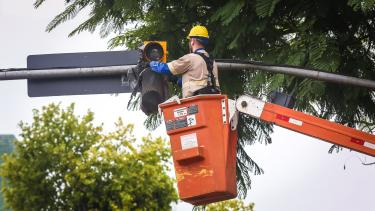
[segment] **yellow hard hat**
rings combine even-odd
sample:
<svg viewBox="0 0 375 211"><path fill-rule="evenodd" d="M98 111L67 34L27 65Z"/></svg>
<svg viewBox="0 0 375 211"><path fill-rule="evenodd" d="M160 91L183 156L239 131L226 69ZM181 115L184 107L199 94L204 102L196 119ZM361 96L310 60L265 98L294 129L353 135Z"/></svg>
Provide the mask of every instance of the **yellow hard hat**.
<svg viewBox="0 0 375 211"><path fill-rule="evenodd" d="M189 34L188 37L188 38L193 37L203 37L208 39L209 37L207 28L203 26L199 25L198 25L196 26L195 26L191 29Z"/></svg>

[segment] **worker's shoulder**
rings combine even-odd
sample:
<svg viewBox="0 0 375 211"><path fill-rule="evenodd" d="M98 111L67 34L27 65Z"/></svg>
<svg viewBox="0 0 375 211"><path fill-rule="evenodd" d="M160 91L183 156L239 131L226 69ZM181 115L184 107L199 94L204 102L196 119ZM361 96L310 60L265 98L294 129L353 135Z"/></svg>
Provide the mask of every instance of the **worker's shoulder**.
<svg viewBox="0 0 375 211"><path fill-rule="evenodd" d="M186 54L179 58L180 59L174 60L177 62L183 62L187 61L185 62L190 61L188 62L196 61L200 59L200 56L196 54L192 53L188 53L190 54Z"/></svg>
<svg viewBox="0 0 375 211"><path fill-rule="evenodd" d="M186 54L178 59L177 61L182 61L199 62L204 62L204 60L200 54L194 53L188 53L190 54ZM209 54L207 52L203 51L201 52L205 54L205 55L209 57Z"/></svg>
<svg viewBox="0 0 375 211"><path fill-rule="evenodd" d="M188 53L190 54L186 54L182 57L189 58L195 58L200 57L198 54L194 53Z"/></svg>
<svg viewBox="0 0 375 211"><path fill-rule="evenodd" d="M193 59L203 59L201 55L197 53L191 53L187 54L180 58ZM210 57L210 56L207 52L203 51L202 53L208 57Z"/></svg>

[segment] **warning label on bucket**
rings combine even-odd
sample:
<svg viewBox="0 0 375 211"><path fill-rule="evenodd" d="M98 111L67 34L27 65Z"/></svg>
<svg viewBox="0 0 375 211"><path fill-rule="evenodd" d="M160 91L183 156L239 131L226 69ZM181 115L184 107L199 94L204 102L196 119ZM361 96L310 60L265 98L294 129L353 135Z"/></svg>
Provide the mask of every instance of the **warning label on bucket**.
<svg viewBox="0 0 375 211"><path fill-rule="evenodd" d="M194 133L190 134L184 135L180 137L181 142L181 146L182 150L186 149L195 148L193 147L198 147L198 143L196 133Z"/></svg>
<svg viewBox="0 0 375 211"><path fill-rule="evenodd" d="M195 115L188 115L187 118L187 126L193 126L197 124L196 122L196 118Z"/></svg>
<svg viewBox="0 0 375 211"><path fill-rule="evenodd" d="M187 115L187 109L186 107L182 107L182 108L175 109L174 112L174 116L175 118L185 116Z"/></svg>

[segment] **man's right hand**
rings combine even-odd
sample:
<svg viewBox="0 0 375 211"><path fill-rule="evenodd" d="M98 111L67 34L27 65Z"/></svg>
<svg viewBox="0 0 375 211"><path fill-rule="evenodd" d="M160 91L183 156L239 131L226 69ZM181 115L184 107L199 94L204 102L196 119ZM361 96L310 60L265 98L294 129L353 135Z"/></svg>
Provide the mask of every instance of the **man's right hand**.
<svg viewBox="0 0 375 211"><path fill-rule="evenodd" d="M182 77L178 77L173 75L169 75L171 76L168 76L168 80L173 83L177 85L181 88L182 86Z"/></svg>
<svg viewBox="0 0 375 211"><path fill-rule="evenodd" d="M177 84L181 89L182 87L182 77L178 77Z"/></svg>

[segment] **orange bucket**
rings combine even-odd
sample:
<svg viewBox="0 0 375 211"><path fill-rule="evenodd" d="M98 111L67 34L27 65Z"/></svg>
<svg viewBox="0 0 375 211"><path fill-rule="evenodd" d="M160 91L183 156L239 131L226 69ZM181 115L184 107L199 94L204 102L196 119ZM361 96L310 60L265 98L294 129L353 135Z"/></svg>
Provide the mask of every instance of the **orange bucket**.
<svg viewBox="0 0 375 211"><path fill-rule="evenodd" d="M228 105L228 100L226 95L201 95L183 99L182 98L180 103L174 102L164 103L159 105L163 114L167 132L170 137L171 146L179 194L181 200L196 205L201 205L233 198L237 197L236 176L236 157L237 131L232 131L230 127Z"/></svg>

